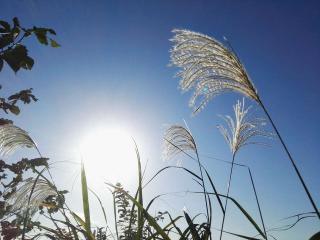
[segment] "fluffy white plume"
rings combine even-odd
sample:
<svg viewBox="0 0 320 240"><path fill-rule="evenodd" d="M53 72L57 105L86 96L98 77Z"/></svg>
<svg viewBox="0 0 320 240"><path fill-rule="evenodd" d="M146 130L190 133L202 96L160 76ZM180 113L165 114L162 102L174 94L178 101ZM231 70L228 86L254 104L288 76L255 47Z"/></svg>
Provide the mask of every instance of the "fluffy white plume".
<svg viewBox="0 0 320 240"><path fill-rule="evenodd" d="M32 148L36 148L36 145L27 132L20 128L12 124L3 124L5 125L0 125L0 155L7 155L12 153L19 148L23 147Z"/></svg>
<svg viewBox="0 0 320 240"><path fill-rule="evenodd" d="M259 142L255 142L249 141L251 138L259 136L269 137L274 136L261 128L266 125L265 120L260 118L251 118L248 113L250 108L251 107L245 108L244 100L241 102L238 100L237 104L233 106L234 113L235 115L235 119L227 115L221 117L225 120L227 127L220 125L217 126L223 136L228 144L232 153L234 154L242 147L249 144L262 144Z"/></svg>
<svg viewBox="0 0 320 240"><path fill-rule="evenodd" d="M10 212L18 212L22 215L29 209L28 213L30 217L36 212L41 204L45 201L48 196L56 195L56 190L52 186L48 184L48 182L42 179L37 179L37 180L30 178L23 182L18 188L15 193L11 195L7 201L7 204L11 205ZM33 190L30 200L29 205L28 204L29 199L32 188Z"/></svg>
<svg viewBox="0 0 320 240"><path fill-rule="evenodd" d="M190 100L190 105L196 113L203 108L209 100L210 100L215 96L224 92L233 91L241 93L248 97L258 101L258 97L257 92L244 67L236 55L231 50L215 39L202 34L186 30L173 30L174 36L171 40L174 44L171 50L171 63L182 69L176 75L181 78L180 87L184 92L194 88L194 93Z"/></svg>
<svg viewBox="0 0 320 240"><path fill-rule="evenodd" d="M168 159L182 152L186 153L190 151L195 152L196 152L196 144L194 139L192 135L187 129L182 126L178 125L172 125L165 131L164 138L164 146L163 155L164 159Z"/></svg>

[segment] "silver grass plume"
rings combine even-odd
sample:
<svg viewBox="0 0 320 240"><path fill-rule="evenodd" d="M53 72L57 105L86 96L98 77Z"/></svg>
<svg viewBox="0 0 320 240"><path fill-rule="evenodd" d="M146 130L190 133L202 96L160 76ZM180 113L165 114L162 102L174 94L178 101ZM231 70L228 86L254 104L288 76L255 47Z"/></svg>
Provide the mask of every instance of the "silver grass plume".
<svg viewBox="0 0 320 240"><path fill-rule="evenodd" d="M250 141L252 138L260 136L265 137L271 137L274 135L271 133L266 131L262 127L266 125L265 119L260 118L252 117L248 114L251 107L245 108L245 102L243 97L242 102L238 100L236 105L233 106L235 117L234 119L228 115L224 116L220 116L226 123L227 127L220 125L217 126L224 138L228 144L233 155L235 155L238 150L242 147L246 145L253 144L264 144L260 142Z"/></svg>
<svg viewBox="0 0 320 240"><path fill-rule="evenodd" d="M3 124L5 125L0 125L0 155L4 156L12 153L18 149L19 148L23 147L32 148L36 148L36 144L35 143L28 134L27 132L20 128L12 124Z"/></svg>
<svg viewBox="0 0 320 240"><path fill-rule="evenodd" d="M217 126L223 136L228 144L232 153L232 162L230 170L227 188L227 192L226 196L229 197L230 190L232 179L233 170L235 159L236 153L244 146L250 144L262 144L259 142L254 142L250 139L259 136L270 137L273 135L261 128L266 125L265 120L260 118L252 117L249 114L250 107L246 108L245 107L244 97L242 102L238 100L236 105L233 106L235 117L234 119L227 115L221 118L225 120L227 127L220 125ZM227 210L228 198L226 198L224 210L225 214L223 216L220 233L220 240L222 239L225 219ZM265 234L264 238L267 239L267 235Z"/></svg>
<svg viewBox="0 0 320 240"><path fill-rule="evenodd" d="M17 190L8 198L7 203L11 205L10 211L14 213L19 213L23 216L28 210L28 214L31 216L36 212L41 205L49 196L56 195L56 189L45 180L36 178L38 179L28 178L30 179L25 180L23 184L19 186ZM31 191L32 195L30 196ZM29 200L30 197L30 202Z"/></svg>
<svg viewBox="0 0 320 240"><path fill-rule="evenodd" d="M175 156L180 153L182 152L186 154L191 151L192 152L196 153L197 150L195 141L192 135L187 129L182 126L178 125L173 125L166 129L164 136L163 157L164 159L168 159Z"/></svg>
<svg viewBox="0 0 320 240"><path fill-rule="evenodd" d="M190 100L189 105L194 109L194 113L199 111L214 97L225 92L232 91L241 93L254 100L259 101L256 89L250 79L244 67L234 52L215 39L206 35L192 31L175 29L172 32L176 35L170 40L174 43L171 52L171 64L176 66L181 69L176 75L181 78L179 86L183 92L194 88L194 93Z"/></svg>
<svg viewBox="0 0 320 240"><path fill-rule="evenodd" d="M179 125L172 125L165 131L164 138L164 148L163 155L164 159L168 159L175 156L180 153L183 153L193 159L197 161L199 168L201 179L201 185L203 189L203 192L206 209L207 217L208 224L211 225L211 220L209 208L209 198L206 193L207 193L203 176L202 165L198 153L196 143L190 131L184 127ZM196 156L196 158L188 153L191 152Z"/></svg>

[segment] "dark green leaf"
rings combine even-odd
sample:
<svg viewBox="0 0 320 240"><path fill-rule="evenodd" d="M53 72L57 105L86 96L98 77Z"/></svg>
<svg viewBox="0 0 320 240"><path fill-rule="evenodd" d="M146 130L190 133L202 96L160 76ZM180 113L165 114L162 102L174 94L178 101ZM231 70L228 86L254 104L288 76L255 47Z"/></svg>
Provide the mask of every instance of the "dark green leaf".
<svg viewBox="0 0 320 240"><path fill-rule="evenodd" d="M49 158L39 157L41 158L36 158L28 160L28 165L30 165L32 167L37 167L42 166L49 167L48 162Z"/></svg>
<svg viewBox="0 0 320 240"><path fill-rule="evenodd" d="M10 29L10 24L8 22L0 20L0 24L3 28L1 29L4 30L6 32L10 32L11 28Z"/></svg>
<svg viewBox="0 0 320 240"><path fill-rule="evenodd" d="M51 34L56 35L56 32L52 29L45 29Z"/></svg>
<svg viewBox="0 0 320 240"><path fill-rule="evenodd" d="M320 232L318 232L312 236L309 240L320 240Z"/></svg>
<svg viewBox="0 0 320 240"><path fill-rule="evenodd" d="M7 119L1 118L0 119L0 125L8 124L12 124L14 122L12 121Z"/></svg>
<svg viewBox="0 0 320 240"><path fill-rule="evenodd" d="M19 27L20 25L19 21L17 17L15 17L14 16L13 21L15 27Z"/></svg>
<svg viewBox="0 0 320 240"><path fill-rule="evenodd" d="M14 72L16 72L22 67L26 69L31 69L33 65L34 62L33 59L28 56L28 52L25 46L21 45L17 45L15 48L5 51L3 58L11 68Z"/></svg>
<svg viewBox="0 0 320 240"><path fill-rule="evenodd" d="M17 115L20 113L20 110L18 106L12 105L9 107L9 111L14 114Z"/></svg>
<svg viewBox="0 0 320 240"><path fill-rule="evenodd" d="M0 40L0 48L4 48L11 44L12 42L13 44L14 39L13 35L10 31L10 33L3 35L1 35Z"/></svg>
<svg viewBox="0 0 320 240"><path fill-rule="evenodd" d="M33 99L33 101L37 101L38 100L32 93L33 88L29 88L31 89L22 90L19 92L10 96L8 99L9 100L10 100L14 103L18 101L19 100L23 102L25 104L29 104Z"/></svg>
<svg viewBox="0 0 320 240"><path fill-rule="evenodd" d="M52 47L56 48L62 46L55 41L56 40L51 39L50 40L51 47Z"/></svg>
<svg viewBox="0 0 320 240"><path fill-rule="evenodd" d="M196 230L195 226L188 214L185 211L184 213L185 217L190 229L190 230L193 240L200 240L200 237L197 231Z"/></svg>
<svg viewBox="0 0 320 240"><path fill-rule="evenodd" d="M35 27L34 26L33 31L35 34L39 42L40 43L46 45L48 45L47 32L48 31L44 28L37 28Z"/></svg>
<svg viewBox="0 0 320 240"><path fill-rule="evenodd" d="M15 27L12 31L12 36L13 34L14 39L16 39L20 33L20 28L19 27Z"/></svg>
<svg viewBox="0 0 320 240"><path fill-rule="evenodd" d="M31 70L34 64L34 61L31 57L27 56L26 57L24 61L21 61L20 66L25 69L27 70Z"/></svg>

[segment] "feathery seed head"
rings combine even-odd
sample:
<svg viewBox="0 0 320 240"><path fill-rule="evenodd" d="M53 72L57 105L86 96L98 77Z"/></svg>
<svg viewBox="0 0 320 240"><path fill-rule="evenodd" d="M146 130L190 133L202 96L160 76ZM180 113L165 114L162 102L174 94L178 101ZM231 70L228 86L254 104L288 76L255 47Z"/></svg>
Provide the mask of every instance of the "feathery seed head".
<svg viewBox="0 0 320 240"><path fill-rule="evenodd" d="M179 86L183 92L188 91L193 88L194 92L190 100L189 104L193 109L195 113L203 109L209 100L222 93L233 91L241 93L248 97L258 101L257 91L250 79L244 67L234 52L215 39L200 33L184 30L174 29L173 32L175 34L172 40L173 44L171 51L171 64L181 68L177 75L181 78Z"/></svg>
<svg viewBox="0 0 320 240"><path fill-rule="evenodd" d="M11 195L6 203L11 205L11 212L17 212L22 215L28 210L29 215L32 216L38 209L41 205L49 196L56 195L56 191L52 186L48 184L48 182L42 179L36 179L30 178L26 180L20 185L15 193ZM33 190L29 203L30 192Z"/></svg>
<svg viewBox="0 0 320 240"><path fill-rule="evenodd" d="M186 153L190 151L195 152L197 151L196 144L194 139L192 135L187 129L182 126L178 125L171 125L165 132L164 136L163 157L165 159L169 159L182 152Z"/></svg>
<svg viewBox="0 0 320 240"><path fill-rule="evenodd" d="M0 155L7 155L12 153L19 148L23 147L32 148L36 148L36 145L27 132L20 128L14 125L9 123L9 124L0 125Z"/></svg>
<svg viewBox="0 0 320 240"><path fill-rule="evenodd" d="M259 142L250 142L251 138L259 136L268 137L272 137L272 134L261 128L266 125L265 119L260 118L250 117L248 113L251 107L245 108L244 98L242 102L238 100L236 105L233 106L235 117L234 119L228 115L224 116L219 116L226 122L226 128L222 125L218 125L217 128L218 128L228 144L233 155L238 151L242 147L249 144L262 144Z"/></svg>

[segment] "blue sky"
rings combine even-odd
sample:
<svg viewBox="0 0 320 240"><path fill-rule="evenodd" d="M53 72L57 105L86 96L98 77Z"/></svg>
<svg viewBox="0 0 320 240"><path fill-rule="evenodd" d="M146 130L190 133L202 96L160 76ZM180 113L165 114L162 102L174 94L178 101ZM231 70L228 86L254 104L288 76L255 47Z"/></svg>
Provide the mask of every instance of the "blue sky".
<svg viewBox="0 0 320 240"><path fill-rule="evenodd" d="M32 87L39 100L36 104L24 107L22 113L14 120L17 125L27 130L38 143L42 152L54 161L75 160L72 149L83 132L87 132L97 125L120 125L131 130L138 143L145 161L149 158L148 169L150 174L166 164L161 159L161 140L165 124L187 122L197 140L201 153L228 160L232 156L215 126L221 121L216 114L232 114L232 105L242 96L235 94L227 94L214 99L198 116L192 117L188 105L189 93L181 94L177 88L179 79L173 77L177 69L168 66L171 32L173 28L182 28L204 33L220 40L225 36L229 39L246 67L258 91L289 147L318 205L320 205L319 178L320 163L318 157L320 123L319 96L320 18L320 7L317 1L184 1L45 1L1 1L1 18L7 20L17 16L25 26L47 26L55 29L57 33L56 39L63 46L58 49L52 49L29 42L30 55L35 57L36 63L31 72L19 72L16 76L6 67L0 76L3 94L8 94L16 90ZM297 213L312 210L287 158L276 139L268 148L251 146L240 152L238 161L250 165L257 183L267 224L271 227L282 223L279 219ZM149 194L165 192L168 185L172 187L172 191L196 188L194 184L183 176L173 172L159 179ZM248 177L243 170L237 170L232 191L253 213L257 211L252 207L252 197L248 183ZM225 191L228 166L203 157L203 162L215 180L220 191ZM292 240L306 238L318 229L319 224L315 218L300 224L296 229L279 235ZM57 183L69 182L79 169L74 166L56 166ZM190 200L170 198L169 202L177 212L186 205L196 213L198 205ZM230 230L236 225L240 232L247 230L236 213L234 218L226 223ZM184 165L195 169L195 165L185 160ZM159 202L158 208L167 207L163 202ZM263 115L256 105L256 114Z"/></svg>

